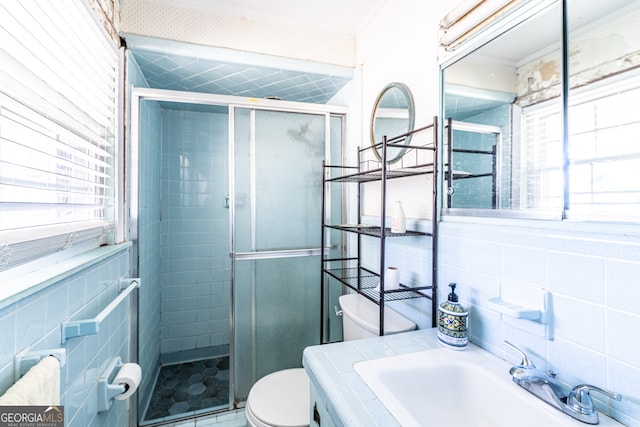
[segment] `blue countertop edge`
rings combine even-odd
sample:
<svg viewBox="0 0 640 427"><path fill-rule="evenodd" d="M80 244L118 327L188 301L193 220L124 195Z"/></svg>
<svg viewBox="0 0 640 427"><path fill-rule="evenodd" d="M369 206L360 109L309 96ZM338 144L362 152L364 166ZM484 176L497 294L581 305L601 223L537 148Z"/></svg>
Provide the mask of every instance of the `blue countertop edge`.
<svg viewBox="0 0 640 427"><path fill-rule="evenodd" d="M303 354L303 365L334 423L338 426L358 427L385 426L385 427L400 426L356 372L353 367L356 362L375 359L438 348L442 348L436 336L437 329L433 328L360 340L307 347Z"/></svg>

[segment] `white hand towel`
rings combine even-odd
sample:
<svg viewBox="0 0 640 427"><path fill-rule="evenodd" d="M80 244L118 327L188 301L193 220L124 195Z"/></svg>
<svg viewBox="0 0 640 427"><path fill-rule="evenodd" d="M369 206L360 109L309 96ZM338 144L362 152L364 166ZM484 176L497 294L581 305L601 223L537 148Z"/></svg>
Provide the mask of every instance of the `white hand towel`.
<svg viewBox="0 0 640 427"><path fill-rule="evenodd" d="M7 406L29 405L30 406L58 406L60 403L60 363L55 357L47 356L34 366L20 379L12 386L8 389L4 395L0 396L0 405Z"/></svg>

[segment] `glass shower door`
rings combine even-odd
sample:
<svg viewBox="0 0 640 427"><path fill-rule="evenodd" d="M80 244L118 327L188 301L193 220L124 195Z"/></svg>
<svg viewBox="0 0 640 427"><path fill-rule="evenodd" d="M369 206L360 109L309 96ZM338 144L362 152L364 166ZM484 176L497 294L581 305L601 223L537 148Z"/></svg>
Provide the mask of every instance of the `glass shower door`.
<svg viewBox="0 0 640 427"><path fill-rule="evenodd" d="M320 266L321 164L327 152L327 133L330 118L328 114L312 114L292 112L257 110L237 107L232 109L233 131L231 202L232 200L232 245L234 345L234 397L236 401L245 400L252 385L260 378L274 371L301 366L302 351L307 345L319 344L320 300Z"/></svg>

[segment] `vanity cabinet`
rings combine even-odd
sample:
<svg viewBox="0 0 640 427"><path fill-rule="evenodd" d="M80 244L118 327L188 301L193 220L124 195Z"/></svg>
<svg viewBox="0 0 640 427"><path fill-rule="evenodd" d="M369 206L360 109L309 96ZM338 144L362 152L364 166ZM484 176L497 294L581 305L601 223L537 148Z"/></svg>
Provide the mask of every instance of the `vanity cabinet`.
<svg viewBox="0 0 640 427"><path fill-rule="evenodd" d="M328 318L329 300L327 296L330 281L335 280L379 305L379 335L384 335L384 307L386 302L415 298L427 298L431 300L432 326L436 326L436 248L437 224L436 214L437 192L437 116L432 123L427 126L390 138L384 137L380 143L364 148L358 148L358 166L330 165L323 163L322 214L322 246L323 250L321 271L322 319ZM400 283L396 289L385 289L386 251L387 239L412 239L410 244L416 244L415 239L424 239L424 245L431 245L431 283L417 284ZM424 198L430 205L432 218L415 222L417 229L411 229L411 221L404 233L392 233L388 218L387 207L393 200L388 190L389 180L404 180L420 190L409 193L411 198ZM363 224L363 185L379 185L373 193L380 198L380 215L375 217L377 224ZM379 259L374 269L363 266L363 239L377 238ZM347 193L352 199L354 192L358 201L351 211L356 210L356 222L349 224L341 223L347 210L342 201ZM321 325L322 342L331 342L326 339L328 325L322 320ZM353 186L348 190L343 187Z"/></svg>
<svg viewBox="0 0 640 427"><path fill-rule="evenodd" d="M315 427L335 427L336 425L330 416L325 403L322 399L323 394L318 392L318 391L312 383L310 387L310 426Z"/></svg>

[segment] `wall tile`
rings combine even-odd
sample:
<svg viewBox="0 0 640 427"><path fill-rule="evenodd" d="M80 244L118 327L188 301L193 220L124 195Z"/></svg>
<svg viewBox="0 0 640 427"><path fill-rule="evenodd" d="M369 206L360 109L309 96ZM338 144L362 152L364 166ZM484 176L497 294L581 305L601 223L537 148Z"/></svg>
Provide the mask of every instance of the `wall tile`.
<svg viewBox="0 0 640 427"><path fill-rule="evenodd" d="M64 285L58 286L48 293L46 300L46 330L50 330L60 325L62 321L70 316L68 305L68 287L66 283Z"/></svg>
<svg viewBox="0 0 640 427"><path fill-rule="evenodd" d="M619 402L613 400L610 402L612 407L611 414L626 425L636 427L640 426L640 388L636 385L640 384L640 369L614 360L611 360L608 364L608 376L610 380L607 385L607 388L622 395L622 400Z"/></svg>
<svg viewBox="0 0 640 427"><path fill-rule="evenodd" d="M161 285L161 348L163 353L211 345L211 336L216 335L218 345L222 335L228 337L229 321L229 294L223 290L229 286L228 253L228 210L223 208L224 195L229 191L226 187L227 116L202 112L186 112L179 110L161 109L163 166L161 179L163 199L161 250L162 264ZM216 315L226 322L221 332L208 329L214 316L214 308L223 307ZM219 156L221 168L212 167L212 156ZM223 231L217 233L211 231L217 228ZM220 297L216 299L211 298L217 293Z"/></svg>
<svg viewBox="0 0 640 427"><path fill-rule="evenodd" d="M559 380L569 387L582 383L589 383L626 394L630 397L619 403L599 399L598 407L605 410L611 403L611 414L626 425L640 427L640 399L636 394L640 348L636 338L640 335L640 260L635 256L640 248L640 242L625 235L593 233L581 226L575 231L570 230L575 224L566 224L564 228L540 228L540 223L531 228L528 223L498 227L493 224L443 221L440 227L439 266L439 299L446 298L446 283L456 280L462 293L461 300L470 309L471 341L512 362L501 343L505 338L530 353L538 367L548 367L557 371ZM486 298L497 295L497 285L552 292L553 326L553 340L547 340L535 330L543 325L521 320L515 320L486 309ZM494 245L503 246L503 264L479 271L471 267L470 248L480 251L485 238ZM491 249L493 255L499 254L499 250ZM517 300L519 294L509 296Z"/></svg>
<svg viewBox="0 0 640 427"><path fill-rule="evenodd" d="M40 293L34 298L28 298L30 300L16 310L16 327L18 328L16 334L16 343L15 347L17 352L21 351L37 341L41 337L45 334L45 324L44 311L46 304L46 298Z"/></svg>
<svg viewBox="0 0 640 427"><path fill-rule="evenodd" d="M604 298L604 259L597 257L593 257L550 251L548 254L548 266L547 281L548 287L556 293L578 298L596 303L601 303Z"/></svg>
<svg viewBox="0 0 640 427"><path fill-rule="evenodd" d="M640 315L626 313L613 310L607 310L606 317L607 339L607 352L611 358L627 363L637 368L640 368L640 340L637 338L640 337Z"/></svg>
<svg viewBox="0 0 640 427"><path fill-rule="evenodd" d="M479 306L469 306L469 317L470 339L472 342L479 343L484 343L499 347L504 335L503 331L503 327L500 321L500 315L494 312L489 311Z"/></svg>
<svg viewBox="0 0 640 427"><path fill-rule="evenodd" d="M553 301L554 319L554 335L602 353L605 351L605 314L604 307L586 302L562 297L556 295Z"/></svg>
<svg viewBox="0 0 640 427"><path fill-rule="evenodd" d="M546 253L543 249L539 249L528 247L512 245L505 245L504 256L504 277L522 282L541 285L545 283L546 275Z"/></svg>
<svg viewBox="0 0 640 427"><path fill-rule="evenodd" d="M129 274L128 248L78 273L68 279L55 283L33 296L10 306L0 318L0 330L4 331L0 344L0 392L4 392L13 382L13 355L27 347L35 350L61 347L60 324L70 320L78 320L85 314L89 317L95 316L102 308L96 302L111 300L115 294L118 278ZM98 419L96 385L100 366L108 358L114 356L106 350L128 348L129 344L128 327L130 319L128 311L119 308L113 315L119 318L114 322L110 315L102 324L98 334L70 339L62 346L67 349L67 364L61 371L61 401L65 408L65 420L67 426L111 426L109 419L116 418L124 420L126 416L126 404L120 408L120 414ZM89 287L84 285L90 281L97 285L92 288L91 293L94 297L90 306L84 305L84 290ZM107 287L96 282L100 278L106 278L111 275L116 276L105 282L111 284ZM128 350L120 354L127 362Z"/></svg>
<svg viewBox="0 0 640 427"><path fill-rule="evenodd" d="M70 279L67 286L68 292L68 310L71 315L75 313L80 310L84 303L85 299L85 276L81 275Z"/></svg>
<svg viewBox="0 0 640 427"><path fill-rule="evenodd" d="M640 263L623 262L612 260L605 260L606 303L608 307L630 312L637 312L640 305Z"/></svg>
<svg viewBox="0 0 640 427"><path fill-rule="evenodd" d="M138 400L143 408L153 389L154 374L159 367L160 345L160 273L163 267L161 263L161 246L160 237L163 224L160 220L161 208L161 171L168 167L161 155L161 122L160 109L157 102L144 101L141 108L140 154L139 185L140 196L139 215L139 256L138 273L144 284L139 290L139 362L145 374L138 392ZM129 54L128 59L130 83L138 87L148 87L133 56Z"/></svg>
<svg viewBox="0 0 640 427"><path fill-rule="evenodd" d="M606 388L607 380L606 372L607 364L604 353L596 352L588 348L573 343L564 339L556 338L554 341L549 343L549 368L553 370L558 374L557 379L570 387L583 383L598 385Z"/></svg>

